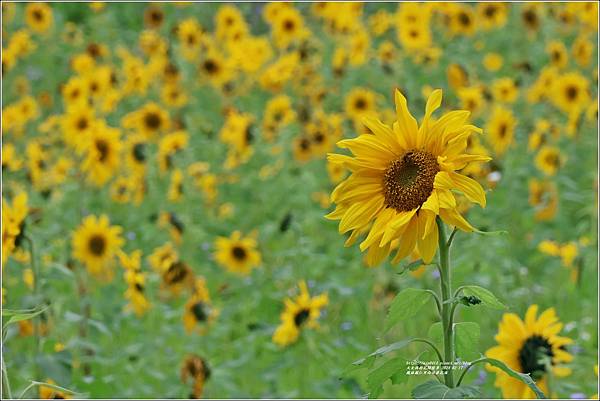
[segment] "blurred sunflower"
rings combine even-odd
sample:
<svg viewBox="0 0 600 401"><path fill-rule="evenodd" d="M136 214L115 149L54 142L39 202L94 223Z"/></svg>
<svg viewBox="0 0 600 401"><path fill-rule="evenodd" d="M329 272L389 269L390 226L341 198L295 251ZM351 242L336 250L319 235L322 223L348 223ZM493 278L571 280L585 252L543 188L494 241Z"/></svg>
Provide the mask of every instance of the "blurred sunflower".
<svg viewBox="0 0 600 401"><path fill-rule="evenodd" d="M211 375L211 371L205 359L202 358L197 355L193 354L186 357L182 364L180 373L182 382L187 384L190 380L192 383L192 392L189 397L198 399L202 397L204 385Z"/></svg>
<svg viewBox="0 0 600 401"><path fill-rule="evenodd" d="M72 395L64 391L59 390L53 387L47 386L41 384L39 387L39 399L71 399ZM56 382L51 379L46 379L45 383L55 386Z"/></svg>
<svg viewBox="0 0 600 401"><path fill-rule="evenodd" d="M321 311L328 303L328 298L327 294L323 294L313 297L310 296L305 280L298 283L300 290L300 294L293 299L289 298L285 299L285 309L280 316L281 322L273 334L272 341L281 346L287 346L297 341L303 328L314 328L318 327L317 319L320 317Z"/></svg>
<svg viewBox="0 0 600 401"><path fill-rule="evenodd" d="M552 220L556 215L558 204L558 191L556 185L551 181L540 181L536 179L531 179L529 182L529 204L535 209L535 219L539 221L545 221Z"/></svg>
<svg viewBox="0 0 600 401"><path fill-rule="evenodd" d="M556 377L562 377L570 375L571 369L559 365L573 361L573 356L564 348L573 342L570 338L558 336L563 326L556 315L554 308L549 308L537 317L538 305L531 305L526 312L524 321L520 319L518 315L511 313L504 314L495 338L499 345L490 348L486 353L487 357L500 360L508 365L512 369L525 374L530 374L542 391L547 393L548 389L546 379L546 375L550 373ZM496 373L495 386L501 389L504 398L515 399L534 399L535 395L524 382L509 376L498 368L488 365L488 370ZM554 394L547 394L553 398Z"/></svg>
<svg viewBox="0 0 600 401"><path fill-rule="evenodd" d="M218 237L215 243L216 252L214 256L217 263L227 270L231 272L243 275L249 274L252 269L258 267L261 263L261 255L257 249L257 242L254 236L249 236L243 237L239 231L234 231L229 238L225 237Z"/></svg>
<svg viewBox="0 0 600 401"><path fill-rule="evenodd" d="M342 165L353 173L335 188L330 198L338 207L326 217L335 220L340 220L339 233L352 232L346 244L351 245L363 233L368 231L367 238L359 245L362 251L369 249L367 263L372 266L381 262L391 252L391 241L400 238L400 246L392 263L396 263L411 253L416 247L426 263L432 261L438 246L438 230L436 217L440 216L444 222L465 231L475 230L456 210L457 203L452 191L459 190L471 201L486 207L485 193L478 182L455 171L463 168L471 162L484 162L491 159L486 156L464 154L468 137L474 132L482 132L479 128L467 124L469 111L453 111L436 120L431 119L431 115L441 104L442 90L435 90L428 99L424 118L420 127L409 112L405 97L397 89L396 94L397 120L391 128L375 119L365 119L364 123L373 134L364 134L355 139L349 139L338 142L339 147L349 149L355 157L337 154L329 154L328 160Z"/></svg>
<svg viewBox="0 0 600 401"><path fill-rule="evenodd" d="M185 310L183 318L184 327L187 333L192 333L196 328L200 335L204 333L208 325L212 323L216 317L218 313L212 306L210 296L207 288L205 279L202 277L198 277L196 281L193 293L189 300L186 303L184 308Z"/></svg>
<svg viewBox="0 0 600 401"><path fill-rule="evenodd" d="M88 180L97 186L102 186L114 175L120 164L120 152L122 145L120 139L120 132L117 128L108 127L101 119L93 129L90 136L86 151L86 157L82 165L82 170L88 174Z"/></svg>
<svg viewBox="0 0 600 401"><path fill-rule="evenodd" d="M27 24L34 32L41 33L45 32L49 29L53 22L53 18L52 9L47 4L43 3L28 3L25 9L25 20Z"/></svg>
<svg viewBox="0 0 600 401"><path fill-rule="evenodd" d="M108 218L105 214L98 217L91 215L84 218L80 226L73 232L72 239L72 253L74 258L83 263L91 274L100 278L112 279L112 270L110 270L114 258L124 241L121 237L122 228L118 226L111 226Z"/></svg>
<svg viewBox="0 0 600 401"><path fill-rule="evenodd" d="M489 121L486 126L486 130L489 134L491 143L495 153L498 156L502 156L514 142L514 132L516 124L516 120L511 110L505 108L501 106L496 106L493 110Z"/></svg>
<svg viewBox="0 0 600 401"><path fill-rule="evenodd" d="M549 176L554 176L562 165L564 164L565 157L561 153L559 148L554 146L543 146L540 150L535 158L535 164L538 169L544 173Z"/></svg>
<svg viewBox="0 0 600 401"><path fill-rule="evenodd" d="M584 76L577 72L571 72L562 75L554 81L552 88L552 95L551 99L555 106L567 113L575 111L580 112L588 103L590 99L588 91L589 82Z"/></svg>

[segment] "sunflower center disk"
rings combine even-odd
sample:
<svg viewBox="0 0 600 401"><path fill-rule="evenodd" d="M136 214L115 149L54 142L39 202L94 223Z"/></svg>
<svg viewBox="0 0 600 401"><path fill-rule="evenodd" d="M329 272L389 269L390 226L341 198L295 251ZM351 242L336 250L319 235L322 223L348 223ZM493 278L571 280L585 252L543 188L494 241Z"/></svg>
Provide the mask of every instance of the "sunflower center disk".
<svg viewBox="0 0 600 401"><path fill-rule="evenodd" d="M243 247L237 246L236 246L232 248L232 254L235 259L242 261L246 259L246 251Z"/></svg>
<svg viewBox="0 0 600 401"><path fill-rule="evenodd" d="M428 152L421 150L410 150L404 154L401 158L391 162L383 177L384 196L387 207L391 207L399 211L409 211L419 207L425 202L432 192L435 176L440 171L436 157Z"/></svg>
<svg viewBox="0 0 600 401"><path fill-rule="evenodd" d="M302 326L309 317L311 312L307 309L302 309L295 315L294 320L295 325L298 327Z"/></svg>
<svg viewBox="0 0 600 401"><path fill-rule="evenodd" d="M543 358L552 358L554 354L551 345L546 338L539 335L533 335L526 340L520 350L518 357L521 367L523 373L531 374L533 378L539 378L546 370L546 365Z"/></svg>
<svg viewBox="0 0 600 401"><path fill-rule="evenodd" d="M104 254L105 246L106 248L106 243L104 237L103 237L99 235L95 235L90 238L89 244L89 248L92 254L96 256L100 256Z"/></svg>

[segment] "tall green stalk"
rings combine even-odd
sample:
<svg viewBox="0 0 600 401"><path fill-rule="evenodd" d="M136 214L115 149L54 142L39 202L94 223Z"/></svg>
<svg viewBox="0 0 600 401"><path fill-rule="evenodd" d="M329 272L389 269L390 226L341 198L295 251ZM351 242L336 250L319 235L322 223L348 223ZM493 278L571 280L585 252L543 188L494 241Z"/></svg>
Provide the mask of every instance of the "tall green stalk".
<svg viewBox="0 0 600 401"><path fill-rule="evenodd" d="M452 368L452 364L454 361L454 350L452 312L452 305L450 301L452 296L451 285L451 277L449 253L449 245L446 237L444 224L438 216L437 221L439 240L439 265L442 300L442 309L441 314L443 334L444 352L444 360L447 364L446 368L448 369L445 375L445 383L449 388L454 388L454 378Z"/></svg>

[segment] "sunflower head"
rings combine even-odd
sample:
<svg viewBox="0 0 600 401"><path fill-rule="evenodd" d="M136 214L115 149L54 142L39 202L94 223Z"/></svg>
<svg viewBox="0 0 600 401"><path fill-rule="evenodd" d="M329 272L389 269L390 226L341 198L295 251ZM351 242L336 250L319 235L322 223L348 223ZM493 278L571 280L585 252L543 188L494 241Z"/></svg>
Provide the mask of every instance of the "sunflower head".
<svg viewBox="0 0 600 401"><path fill-rule="evenodd" d="M479 183L457 172L472 162L486 162L490 157L465 153L470 135L482 130L466 123L470 113L466 111L452 111L434 121L431 114L440 106L442 98L441 90L434 90L428 99L424 117L420 126L408 110L406 99L396 90L396 108L397 120L391 128L373 117L362 120L370 132L353 139L338 141L338 146L349 150L354 155L329 154L329 161L351 171L351 175L337 186L331 196L331 201L337 204L336 210L325 217L340 220L339 233L351 232L348 242L352 244L360 235L367 234L360 246L361 250L368 250L367 264L372 266L382 261L392 250L397 248L394 263L407 256L416 249L427 263L432 260L438 245L438 216L446 223L467 232L474 228L458 213L454 190L463 193L468 200L485 206L485 195Z"/></svg>

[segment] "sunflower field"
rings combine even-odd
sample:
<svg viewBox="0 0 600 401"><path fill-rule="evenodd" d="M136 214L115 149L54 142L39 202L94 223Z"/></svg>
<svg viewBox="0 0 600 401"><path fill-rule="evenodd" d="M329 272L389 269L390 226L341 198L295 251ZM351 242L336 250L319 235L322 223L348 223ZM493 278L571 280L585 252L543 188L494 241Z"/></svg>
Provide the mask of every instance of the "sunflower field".
<svg viewBox="0 0 600 401"><path fill-rule="evenodd" d="M118 2L40 3L2 2L2 398L598 398L598 6L597 2L449 3L272 2L268 3Z"/></svg>

